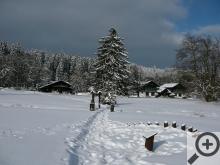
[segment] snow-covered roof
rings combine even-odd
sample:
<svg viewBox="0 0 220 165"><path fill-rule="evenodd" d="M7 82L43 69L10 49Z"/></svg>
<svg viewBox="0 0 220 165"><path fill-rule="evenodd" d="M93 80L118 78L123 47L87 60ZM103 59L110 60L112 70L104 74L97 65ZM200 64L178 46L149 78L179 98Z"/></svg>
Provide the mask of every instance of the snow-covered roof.
<svg viewBox="0 0 220 165"><path fill-rule="evenodd" d="M167 90L168 93L173 93L171 91L166 88L160 88L156 91L159 93L164 92L162 91Z"/></svg>
<svg viewBox="0 0 220 165"><path fill-rule="evenodd" d="M153 81L141 81L140 84L143 85L147 84Z"/></svg>
<svg viewBox="0 0 220 165"><path fill-rule="evenodd" d="M160 93L166 89L172 88L178 85L180 83L167 83L162 85L161 85L157 91L158 92Z"/></svg>
<svg viewBox="0 0 220 165"><path fill-rule="evenodd" d="M52 81L49 83L40 87L41 88L43 88L51 85L59 82L65 82L63 83L70 85L68 86L72 86L70 83L65 81L60 80L58 81Z"/></svg>
<svg viewBox="0 0 220 165"><path fill-rule="evenodd" d="M172 88L178 85L180 83L165 83L167 84L164 84L158 88L162 89L167 88Z"/></svg>
<svg viewBox="0 0 220 165"><path fill-rule="evenodd" d="M61 80L57 80L59 81L50 81L52 82L48 84L53 84L59 82L63 82L67 84L71 85L69 82Z"/></svg>

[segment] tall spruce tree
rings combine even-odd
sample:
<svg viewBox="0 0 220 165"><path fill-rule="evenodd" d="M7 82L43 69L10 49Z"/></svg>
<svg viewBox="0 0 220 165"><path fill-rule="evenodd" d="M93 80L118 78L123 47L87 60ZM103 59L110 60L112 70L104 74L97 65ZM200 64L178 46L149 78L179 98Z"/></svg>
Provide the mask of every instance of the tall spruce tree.
<svg viewBox="0 0 220 165"><path fill-rule="evenodd" d="M109 94L126 94L126 89L128 76L129 72L127 66L130 63L127 61L128 57L127 52L122 41L123 39L118 36L117 31L113 28L112 28L108 31L110 32L108 36L104 37L99 40L100 47L98 48L97 57L98 55L97 61L94 66L95 66L96 72L96 87L97 89Z"/></svg>
<svg viewBox="0 0 220 165"><path fill-rule="evenodd" d="M63 70L63 62L61 57L61 60L60 60L56 70L56 81L64 80L63 79L64 75Z"/></svg>

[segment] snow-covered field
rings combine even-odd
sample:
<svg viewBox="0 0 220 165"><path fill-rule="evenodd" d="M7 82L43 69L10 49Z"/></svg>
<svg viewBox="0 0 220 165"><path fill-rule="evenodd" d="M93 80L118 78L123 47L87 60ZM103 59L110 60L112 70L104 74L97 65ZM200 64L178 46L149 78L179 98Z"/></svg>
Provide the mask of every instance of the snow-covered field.
<svg viewBox="0 0 220 165"><path fill-rule="evenodd" d="M49 94L27 91L17 91L3 88L0 92L0 165L71 165L80 164L97 165L101 164L124 165L129 164L142 165L166 165L186 164L186 137L194 135L191 133L187 133L177 128L163 128L162 126L148 125L148 121L154 122L175 121L179 124L185 123L189 126L193 126L200 131L219 131L220 119L220 103L204 103L200 101L176 99L156 98L128 98L122 97L118 99L118 105L114 113L109 112L108 107L104 106L99 110L92 112L89 111L90 96L84 95L77 96L69 95ZM154 152L147 151L144 147L144 140L143 136L148 136L154 133L158 133L155 140L155 148Z"/></svg>

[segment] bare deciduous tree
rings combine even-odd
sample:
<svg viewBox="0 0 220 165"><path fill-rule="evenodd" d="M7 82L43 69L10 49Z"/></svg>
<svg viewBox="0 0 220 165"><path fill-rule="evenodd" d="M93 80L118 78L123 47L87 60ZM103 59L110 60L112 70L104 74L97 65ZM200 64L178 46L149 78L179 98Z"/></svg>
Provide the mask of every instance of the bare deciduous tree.
<svg viewBox="0 0 220 165"><path fill-rule="evenodd" d="M218 99L218 95L220 87L219 83L220 61L220 44L219 39L214 38L209 36L193 36L188 34L183 41L181 48L177 51L177 66L188 71L193 73L195 77L195 80L193 81L198 92L203 96L206 101L215 101Z"/></svg>

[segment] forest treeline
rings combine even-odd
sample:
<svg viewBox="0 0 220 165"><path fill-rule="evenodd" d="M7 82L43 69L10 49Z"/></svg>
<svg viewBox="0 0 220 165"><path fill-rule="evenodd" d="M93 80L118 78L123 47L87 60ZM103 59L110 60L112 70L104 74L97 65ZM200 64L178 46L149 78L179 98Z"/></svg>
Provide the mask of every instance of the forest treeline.
<svg viewBox="0 0 220 165"><path fill-rule="evenodd" d="M99 83L97 75L102 75L98 78L103 82L103 74L97 74L97 68L102 73L107 64L102 64L103 58L107 51L109 41L109 36L107 36L105 40L100 40L104 46L98 49L100 55L92 57L86 57L76 56L73 54L59 53L55 53L38 50L29 50L24 48L19 44L12 44L5 42L0 42L0 87L6 87L25 88L35 90L40 86L44 85L49 82L61 80L69 82L73 87L76 92L86 92L92 86L97 87L97 83ZM200 36L186 35L180 47L176 52L177 60L174 68L169 68L161 69L154 67L146 67L131 63L127 63L125 68L129 74L126 79L126 87L127 91L133 87L134 88L138 89L142 83L142 82L151 80L160 85L164 83L177 82L187 87L188 91L188 94L203 98L207 101L216 101L220 96L220 39L208 36ZM123 44L118 41L120 38L113 35L112 38L116 40L114 44L109 46L110 52L114 48L116 48ZM119 74L125 75L123 73L106 71L115 76L116 81ZM111 63L112 59L106 56L105 62L109 60ZM104 82L108 82L108 75L104 81ZM122 50L121 55L125 56ZM96 66L97 61L99 65Z"/></svg>
<svg viewBox="0 0 220 165"><path fill-rule="evenodd" d="M94 81L95 77L94 72L94 67L93 65L96 60L96 56L92 57L94 58L77 56L73 54L59 53L55 53L38 50L29 50L24 48L19 44L16 43L0 42L0 87L9 87L22 88L35 89L40 86L52 81L63 80L68 82L72 84L76 92L83 92L88 91L89 87L93 86ZM176 70L171 68L164 69L160 69L155 67L146 67L134 64L129 64L128 69L130 70L129 81L130 84L137 83L144 81L153 80L159 84L167 82L171 82L178 81L178 75Z"/></svg>

